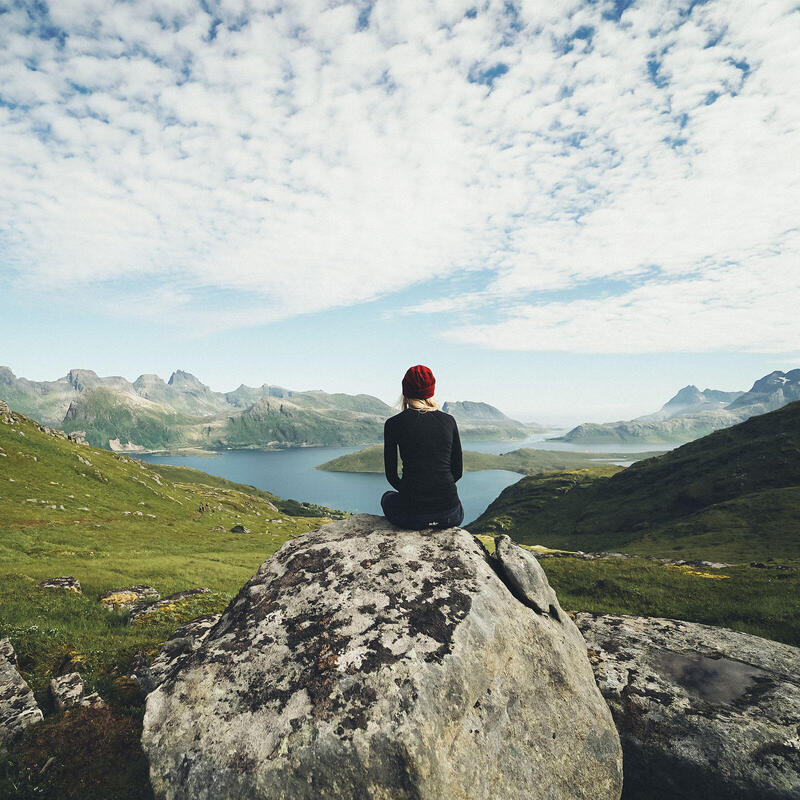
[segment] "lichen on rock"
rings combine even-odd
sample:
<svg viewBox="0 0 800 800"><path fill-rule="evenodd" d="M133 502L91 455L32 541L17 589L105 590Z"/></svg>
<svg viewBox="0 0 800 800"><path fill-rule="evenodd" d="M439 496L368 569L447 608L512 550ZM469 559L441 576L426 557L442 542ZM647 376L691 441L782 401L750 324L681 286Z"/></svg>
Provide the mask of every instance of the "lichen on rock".
<svg viewBox="0 0 800 800"><path fill-rule="evenodd" d="M576 621L586 640L597 682L613 713L624 748L626 800L669 800L679 797L687 800L765 798L784 800L800 798L800 648L725 629L680 620L580 613Z"/></svg>
<svg viewBox="0 0 800 800"><path fill-rule="evenodd" d="M527 797L534 785L541 797L601 800L620 797L622 752L609 712L596 686L579 631L554 600L542 613L508 587L502 566L467 532L457 528L432 532L398 530L380 517L359 515L321 527L284 545L242 589L200 645L187 654L148 697L142 742L151 764L151 780L157 798L345 799L479 800ZM543 573L529 577L544 593L548 588ZM535 559L525 569L542 571Z"/></svg>
<svg viewBox="0 0 800 800"><path fill-rule="evenodd" d="M19 673L17 667L16 655L9 639L1 639L0 644L0 750L17 738L27 727L43 720L43 715L29 686Z"/></svg>

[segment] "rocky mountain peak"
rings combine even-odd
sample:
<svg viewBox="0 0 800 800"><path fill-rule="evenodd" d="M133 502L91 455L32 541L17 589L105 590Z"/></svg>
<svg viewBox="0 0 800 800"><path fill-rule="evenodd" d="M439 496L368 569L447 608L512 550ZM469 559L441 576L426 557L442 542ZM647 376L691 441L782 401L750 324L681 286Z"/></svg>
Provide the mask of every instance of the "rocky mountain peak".
<svg viewBox="0 0 800 800"><path fill-rule="evenodd" d="M800 381L800 370L794 370L790 373L786 373L776 370L756 381L750 391L754 393L770 393L784 388L787 384Z"/></svg>
<svg viewBox="0 0 800 800"><path fill-rule="evenodd" d="M478 420L507 420L509 418L496 408L484 402L466 401L448 401L443 404L442 409L445 413L449 413L459 421Z"/></svg>
<svg viewBox="0 0 800 800"><path fill-rule="evenodd" d="M776 370L761 378L755 382L749 392L743 394L730 404L729 408L753 407L753 413L762 413L779 405L800 399L800 368L786 372Z"/></svg>
<svg viewBox="0 0 800 800"><path fill-rule="evenodd" d="M138 390L156 387L161 388L165 387L167 385L161 377L156 374L142 374L133 383L134 388Z"/></svg>
<svg viewBox="0 0 800 800"><path fill-rule="evenodd" d="M204 384L192 374L181 370L175 370L169 378L168 384L176 389L208 391L209 387Z"/></svg>
<svg viewBox="0 0 800 800"><path fill-rule="evenodd" d="M696 385L687 385L676 393L672 398L665 403L665 407L676 405L689 405L703 402L703 394Z"/></svg>
<svg viewBox="0 0 800 800"><path fill-rule="evenodd" d="M100 378L93 370L81 369L71 369L68 373L66 377L70 386L77 391L82 392L88 388L92 388L100 384Z"/></svg>

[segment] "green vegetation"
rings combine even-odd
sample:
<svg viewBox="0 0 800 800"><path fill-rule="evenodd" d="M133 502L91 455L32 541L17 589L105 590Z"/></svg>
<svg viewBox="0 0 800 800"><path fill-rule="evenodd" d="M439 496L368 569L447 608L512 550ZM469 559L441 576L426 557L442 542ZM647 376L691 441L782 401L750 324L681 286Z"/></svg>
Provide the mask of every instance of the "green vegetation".
<svg viewBox="0 0 800 800"><path fill-rule="evenodd" d="M783 563L791 568L783 570L752 567L746 564L715 570L687 567L667 566L639 558L584 561L572 558L551 558L540 561L564 608L571 610L674 618L730 628L800 647L800 620L797 615L797 598L800 594L800 558Z"/></svg>
<svg viewBox="0 0 800 800"><path fill-rule="evenodd" d="M773 562L750 564L728 565L717 569L702 566L661 564L651 559L638 557L585 560L575 557L553 557L539 561L565 610L673 618L729 628L800 647L800 619L797 615L797 598L800 594L800 559L784 559L780 565ZM494 552L494 541L490 535L476 535L489 552ZM555 552L552 548L522 545L539 553Z"/></svg>
<svg viewBox="0 0 800 800"><path fill-rule="evenodd" d="M84 431L90 444L99 447L107 447L110 440L118 439L122 442L134 441L142 448L148 449L180 446L184 440L180 433L180 427L192 421L191 417L173 412L151 404L134 405L122 401L117 393L105 388L87 389L72 403L64 419L63 427L66 432Z"/></svg>
<svg viewBox="0 0 800 800"><path fill-rule="evenodd" d="M286 541L317 526L335 512L280 499L271 494L185 468L145 464L122 455L75 443L44 432L33 420L0 412L0 638L9 637L17 653L21 670L43 708L48 708L47 685L51 676L79 670L89 690L96 690L112 705L109 712L70 711L33 728L0 765L0 796L36 797L133 798L147 797L149 790L131 776L144 770L138 743L143 698L133 696L122 680L137 650L152 655L178 625L201 614L220 612L258 566ZM111 589L142 583L153 585L164 596L199 585L213 590L149 614L144 624L128 624L126 615L101 608L98 597ZM74 576L81 582L83 594L37 587L39 580L64 575ZM98 744L90 769L78 769L89 757L89 745L67 740L73 731ZM51 755L58 761L41 777L38 772ZM235 524L245 525L252 533L230 533ZM62 759L75 757L76 763L66 765Z"/></svg>
<svg viewBox="0 0 800 800"><path fill-rule="evenodd" d="M506 489L469 528L476 533L506 532L517 541L587 551L620 550L631 553L731 561L799 557L800 549L800 402L717 432L661 456L641 461L613 475L596 469L557 473L525 478Z"/></svg>
<svg viewBox="0 0 800 800"><path fill-rule="evenodd" d="M500 469L512 471L527 475L559 470L571 470L584 467L597 466L603 462L624 460L634 461L658 454L651 453L592 453L565 451L540 450L528 448L523 448L499 455L465 450L463 454L464 471L474 471ZM316 467L322 470L336 472L383 473L383 445L375 445L356 452L335 458Z"/></svg>
<svg viewBox="0 0 800 800"><path fill-rule="evenodd" d="M196 443L217 448L224 446L229 448L246 449L259 446L283 444L298 445L306 443L317 445L354 445L378 440L382 437L384 417L350 409L355 403L346 401L340 406L301 406L294 397L291 401L276 400L260 401L240 414L229 417L222 428L212 433L218 440L211 439L207 442L195 439Z"/></svg>

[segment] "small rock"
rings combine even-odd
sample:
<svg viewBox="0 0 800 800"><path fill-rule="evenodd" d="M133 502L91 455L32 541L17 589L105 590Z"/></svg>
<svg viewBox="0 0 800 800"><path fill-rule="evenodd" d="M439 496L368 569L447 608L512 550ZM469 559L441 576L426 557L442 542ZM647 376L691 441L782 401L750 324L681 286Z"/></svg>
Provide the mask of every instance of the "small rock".
<svg viewBox="0 0 800 800"><path fill-rule="evenodd" d="M550 586L544 572L535 556L528 551L517 545L506 534L495 538L495 555L509 589L520 599L539 613L548 613L558 620L560 607L556 594Z"/></svg>
<svg viewBox="0 0 800 800"><path fill-rule="evenodd" d="M60 712L79 704L84 695L84 687L82 679L79 673L74 672L51 679L49 686L50 695L53 701L54 707L56 711Z"/></svg>
<svg viewBox="0 0 800 800"><path fill-rule="evenodd" d="M104 708L106 704L96 691L87 695L80 673L73 672L51 679L49 686L50 694L56 711L61 712L77 706L92 708Z"/></svg>
<svg viewBox="0 0 800 800"><path fill-rule="evenodd" d="M69 576L64 576L44 580L39 583L37 587L52 589L62 589L74 592L78 594L82 592L80 583L76 578Z"/></svg>
<svg viewBox="0 0 800 800"><path fill-rule="evenodd" d="M230 530L230 532L235 533L251 533L250 529L242 524L238 524L233 526Z"/></svg>
<svg viewBox="0 0 800 800"><path fill-rule="evenodd" d="M100 597L100 602L105 608L114 610L125 609L129 609L139 602L149 600L157 600L161 597L158 592L154 587L147 585L137 585L109 591Z"/></svg>
<svg viewBox="0 0 800 800"><path fill-rule="evenodd" d="M108 707L107 705L97 692L96 692L83 696L79 704L80 706L95 709Z"/></svg>
<svg viewBox="0 0 800 800"><path fill-rule="evenodd" d="M222 526L215 526L210 529L211 532L225 532L225 528Z"/></svg>
<svg viewBox="0 0 800 800"><path fill-rule="evenodd" d="M182 591L168 596L153 603L140 602L131 606L130 623L140 620L148 615L153 613L166 606L197 595L204 594L211 594L211 589L204 587L200 587Z"/></svg>

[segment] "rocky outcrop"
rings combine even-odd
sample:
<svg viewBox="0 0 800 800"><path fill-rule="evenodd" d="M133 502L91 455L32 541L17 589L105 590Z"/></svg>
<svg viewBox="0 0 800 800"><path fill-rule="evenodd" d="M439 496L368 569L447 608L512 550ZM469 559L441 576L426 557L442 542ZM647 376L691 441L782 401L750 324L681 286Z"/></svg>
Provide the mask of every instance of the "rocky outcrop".
<svg viewBox="0 0 800 800"><path fill-rule="evenodd" d="M16 656L9 640L4 638L0 642L0 751L31 725L43 720L43 714L37 704L32 691L17 670Z"/></svg>
<svg viewBox="0 0 800 800"><path fill-rule="evenodd" d="M62 576L49 579L45 579L37 584L39 588L56 589L61 589L73 592L79 594L82 592L79 580L71 576Z"/></svg>
<svg viewBox="0 0 800 800"><path fill-rule="evenodd" d="M612 711L622 741L625 757L625 800L699 800L792 799L800 797L800 649L734 631L675 620L587 614L581 612L576 619L588 646L597 682Z"/></svg>
<svg viewBox="0 0 800 800"><path fill-rule="evenodd" d="M434 532L397 530L381 517L359 515L324 526L284 545L242 589L204 640L147 698L142 743L150 762L151 781L157 798L260 798L281 799L503 800L532 796L564 800L618 798L621 790L621 752L611 716L596 686L579 631L550 594L537 560L505 541L496 560L467 532L457 528Z"/></svg>

